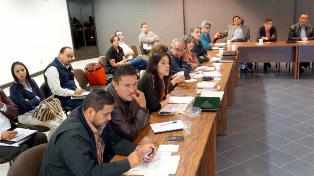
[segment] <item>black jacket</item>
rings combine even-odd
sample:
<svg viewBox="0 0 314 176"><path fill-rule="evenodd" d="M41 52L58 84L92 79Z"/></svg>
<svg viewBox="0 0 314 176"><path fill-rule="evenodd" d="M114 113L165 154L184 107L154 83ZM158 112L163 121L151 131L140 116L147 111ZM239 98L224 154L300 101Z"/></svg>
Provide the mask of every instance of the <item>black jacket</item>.
<svg viewBox="0 0 314 176"><path fill-rule="evenodd" d="M277 41L277 31L275 27L273 26L271 27L269 33L270 31L270 38L267 40L263 40L266 42L273 42ZM258 40L259 39L263 37L266 37L265 27L263 25L261 28L260 26L257 36L257 42Z"/></svg>
<svg viewBox="0 0 314 176"><path fill-rule="evenodd" d="M105 127L102 134L102 138L105 144L104 160L104 164L99 165L97 161L97 153L94 136L92 132L88 126L80 106L72 111L68 118L59 126L52 136L44 155L40 173L41 176L82 176L98 176L102 175L111 176L120 175L130 169L130 165L127 159L121 161L108 163L114 154L128 155L136 149L136 145L115 135L112 130L109 124Z"/></svg>
<svg viewBox="0 0 314 176"><path fill-rule="evenodd" d="M299 41L302 39L300 38L301 32L301 26L299 24L295 24L291 26L289 32L288 40L291 41ZM309 25L305 26L305 31L306 35L309 40L314 40L314 30L312 25L308 24Z"/></svg>

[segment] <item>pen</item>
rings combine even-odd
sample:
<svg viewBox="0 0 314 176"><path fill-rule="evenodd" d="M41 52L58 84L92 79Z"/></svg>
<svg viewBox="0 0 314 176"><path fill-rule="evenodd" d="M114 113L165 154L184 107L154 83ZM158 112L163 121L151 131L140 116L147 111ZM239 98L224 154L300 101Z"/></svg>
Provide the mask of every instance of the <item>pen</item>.
<svg viewBox="0 0 314 176"><path fill-rule="evenodd" d="M166 122L159 125L162 126L166 126L164 125L174 124L178 122L176 121L168 121L170 122Z"/></svg>

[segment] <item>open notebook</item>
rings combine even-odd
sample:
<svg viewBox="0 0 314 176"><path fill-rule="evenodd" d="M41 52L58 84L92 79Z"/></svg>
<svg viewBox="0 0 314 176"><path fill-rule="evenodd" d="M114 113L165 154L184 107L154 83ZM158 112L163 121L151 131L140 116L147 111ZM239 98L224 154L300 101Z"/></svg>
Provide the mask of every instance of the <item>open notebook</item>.
<svg viewBox="0 0 314 176"><path fill-rule="evenodd" d="M183 122L180 120L173 120L175 121L170 121L159 123L150 124L150 125L152 129L155 134L157 133L168 132L172 131L183 130L184 126Z"/></svg>
<svg viewBox="0 0 314 176"><path fill-rule="evenodd" d="M17 135L13 138L9 140L1 140L0 142L0 146L5 146L18 147L28 139L29 139L30 136L37 132L36 130L33 130L21 128L17 128L12 131L17 131Z"/></svg>

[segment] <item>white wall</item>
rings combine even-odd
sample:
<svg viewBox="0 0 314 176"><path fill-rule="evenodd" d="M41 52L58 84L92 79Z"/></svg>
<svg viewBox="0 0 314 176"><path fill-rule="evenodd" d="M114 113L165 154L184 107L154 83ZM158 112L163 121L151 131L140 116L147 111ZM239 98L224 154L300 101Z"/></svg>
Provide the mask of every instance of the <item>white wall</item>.
<svg viewBox="0 0 314 176"><path fill-rule="evenodd" d="M0 6L1 26L0 28L1 40L0 46L1 50L0 79L0 85L13 81L10 71L11 64L18 60L24 63L28 68L31 73L37 72L43 70L52 60L58 53L61 47L66 46L72 47L72 42L67 9L66 0L0 0Z"/></svg>
<svg viewBox="0 0 314 176"><path fill-rule="evenodd" d="M94 0L94 10L98 44L100 53L101 55L105 55L107 50L110 46L109 37L117 30L121 30L125 35L125 40L127 44L139 46L138 38L140 31L140 26L142 22L147 22L151 30L158 35L162 43L169 45L172 39L176 37L181 37L184 35L183 14L182 16L183 8L182 0L108 0Z"/></svg>

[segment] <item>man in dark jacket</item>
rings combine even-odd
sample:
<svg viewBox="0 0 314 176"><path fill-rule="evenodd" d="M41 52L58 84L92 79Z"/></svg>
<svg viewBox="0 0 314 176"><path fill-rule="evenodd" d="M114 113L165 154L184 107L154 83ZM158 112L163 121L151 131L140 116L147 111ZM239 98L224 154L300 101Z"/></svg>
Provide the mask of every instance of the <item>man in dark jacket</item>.
<svg viewBox="0 0 314 176"><path fill-rule="evenodd" d="M16 126L15 127L15 122L17 122L18 110L18 109L14 103L6 96L2 89L0 89L0 140L9 140L15 137L18 134L14 131L12 131ZM15 159L19 154L28 149L32 147L40 144L47 143L47 138L45 134L40 132L36 132L32 137L18 147L14 147L0 146L0 157L5 159L8 161L16 160Z"/></svg>
<svg viewBox="0 0 314 176"><path fill-rule="evenodd" d="M137 89L137 74L135 69L131 66L125 66L117 68L114 74L113 82L108 88L108 90L115 99L114 109L113 110L111 123L112 127L116 134L127 139L132 140L136 137L141 130L148 124L150 115L149 111L146 107L146 101L144 93Z"/></svg>
<svg viewBox="0 0 314 176"><path fill-rule="evenodd" d="M120 175L130 169L139 165L145 160L151 160L155 154L154 153L147 157L143 157L145 153L154 148L154 144L138 145L134 144L115 135L112 130L110 124L106 124L111 120L111 114L113 107L114 99L107 91L101 90L94 90L84 100L82 107L78 107L72 111L68 118L62 123L52 136L50 140L47 148L44 154L43 161L40 173L41 176L83 176L88 175L95 176L106 175L111 176L116 175ZM115 162L110 162L111 158L116 154L123 155L128 155L127 159Z"/></svg>
<svg viewBox="0 0 314 176"><path fill-rule="evenodd" d="M295 24L290 27L289 32L288 41L301 41L314 40L314 30L312 25L310 24L309 23L309 15L306 13L301 13L299 17L298 23ZM300 73L303 73L305 68L311 65L310 64L309 62L302 62L301 61L299 71L300 69Z"/></svg>

